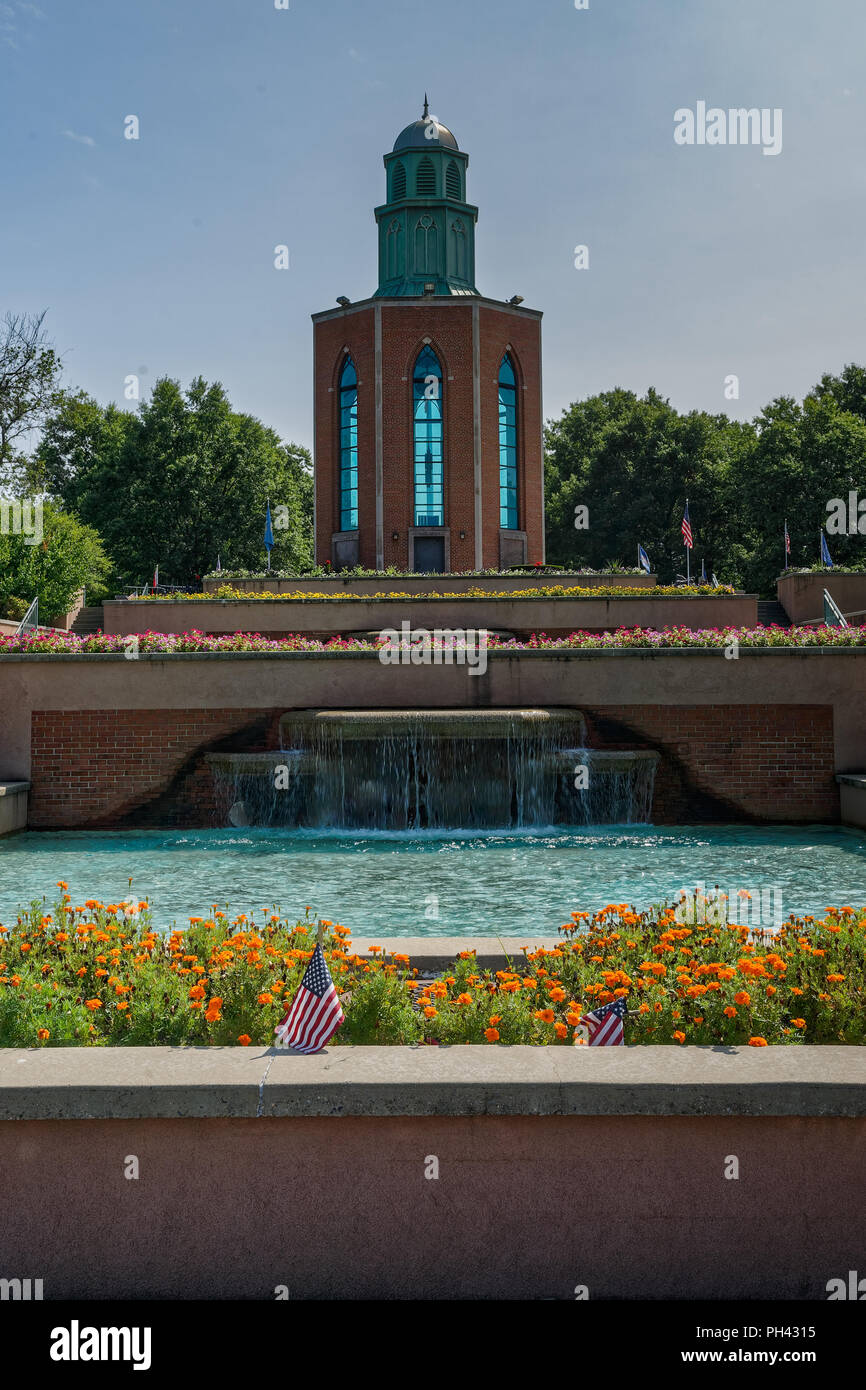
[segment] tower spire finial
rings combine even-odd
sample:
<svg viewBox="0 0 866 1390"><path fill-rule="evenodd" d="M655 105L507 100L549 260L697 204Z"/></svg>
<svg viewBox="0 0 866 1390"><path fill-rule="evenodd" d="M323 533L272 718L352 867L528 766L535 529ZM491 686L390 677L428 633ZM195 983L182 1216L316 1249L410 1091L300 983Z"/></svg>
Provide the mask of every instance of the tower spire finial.
<svg viewBox="0 0 866 1390"><path fill-rule="evenodd" d="M423 118L426 120L429 116L429 103L427 94L425 91L424 105Z"/></svg>

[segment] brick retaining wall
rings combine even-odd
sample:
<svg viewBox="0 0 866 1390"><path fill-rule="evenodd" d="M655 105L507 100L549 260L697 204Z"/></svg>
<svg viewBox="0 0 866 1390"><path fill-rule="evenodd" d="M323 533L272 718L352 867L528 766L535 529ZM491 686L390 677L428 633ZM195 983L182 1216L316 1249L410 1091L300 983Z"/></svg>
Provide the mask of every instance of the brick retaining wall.
<svg viewBox="0 0 866 1390"><path fill-rule="evenodd" d="M32 711L30 825L35 828L148 826L169 825L191 827L225 823L226 806L217 804L213 779L204 755L213 751L258 752L279 747L278 722L284 708ZM589 746L605 749L654 747L661 753L652 818L657 825L741 820L806 822L839 820L839 791L834 779L833 709L828 705L760 705L742 706L610 705L586 709Z"/></svg>

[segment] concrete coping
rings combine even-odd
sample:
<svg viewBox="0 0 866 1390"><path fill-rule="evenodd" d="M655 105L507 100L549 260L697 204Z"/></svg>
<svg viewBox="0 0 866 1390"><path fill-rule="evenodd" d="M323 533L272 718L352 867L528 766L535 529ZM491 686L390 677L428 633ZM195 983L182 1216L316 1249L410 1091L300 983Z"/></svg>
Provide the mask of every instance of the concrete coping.
<svg viewBox="0 0 866 1390"><path fill-rule="evenodd" d="M519 661L665 660L671 658L690 660L717 659L725 647L706 644L702 646L594 647L578 648L563 646L509 649L488 648L488 663ZM380 661L379 652L372 648L361 650L291 650L159 652L140 652L136 664L167 662L219 661ZM866 645L790 645L754 646L740 645L739 660L755 658L768 659L775 657L828 660L837 657L863 657L866 653ZM12 652L0 649L0 664L28 662L53 662L126 663L123 649L107 652L64 651L48 652ZM156 634L172 637L180 634ZM121 634L108 634L121 638Z"/></svg>
<svg viewBox="0 0 866 1390"><path fill-rule="evenodd" d="M844 785L848 785L866 790L866 773L847 773L843 774L837 774L835 778L837 784Z"/></svg>
<svg viewBox="0 0 866 1390"><path fill-rule="evenodd" d="M409 593L355 594L348 593L326 594L316 597L310 595L274 592L263 597L253 593L230 598L214 593L198 596L188 596L106 600L103 607L132 606L146 611L163 605L204 604L214 605L299 604L318 606L329 604L375 605L404 603L409 599L430 604L460 602L518 603L560 602L593 603L603 602L622 603L678 601L699 603L720 600L758 599L758 594L741 592L731 593L714 591L707 594L659 593L650 587L639 589L632 593L617 594L614 586L600 586L613 588L612 592L604 594L577 591L569 594L548 594L535 591L474 594L457 592L446 594Z"/></svg>
<svg viewBox="0 0 866 1390"><path fill-rule="evenodd" d="M624 1116L636 1115L866 1117L866 1049L853 1047L779 1046L758 1049L714 1047L467 1047L329 1047L312 1058L270 1048L71 1048L0 1051L0 1120L231 1118L527 1115Z"/></svg>
<svg viewBox="0 0 866 1390"><path fill-rule="evenodd" d="M0 797L8 795L17 795L29 792L31 785L29 781L0 781Z"/></svg>

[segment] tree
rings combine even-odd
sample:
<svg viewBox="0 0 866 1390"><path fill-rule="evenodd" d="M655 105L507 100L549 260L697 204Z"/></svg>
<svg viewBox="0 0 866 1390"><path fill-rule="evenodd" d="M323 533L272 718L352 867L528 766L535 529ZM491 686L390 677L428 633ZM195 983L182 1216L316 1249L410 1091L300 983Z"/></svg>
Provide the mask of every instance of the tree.
<svg viewBox="0 0 866 1390"><path fill-rule="evenodd" d="M281 442L277 434L249 415L234 412L220 383L208 384L199 376L184 394L178 382L163 377L135 414L101 406L83 393L58 397L32 464L32 477L101 534L114 559L119 581L137 584L149 580L158 564L162 581L188 585L213 567L219 554L223 568L263 568L266 559L263 544L266 505L269 498L274 522L273 566L290 570L307 567L312 561L312 488L309 453L301 447Z"/></svg>
<svg viewBox="0 0 866 1390"><path fill-rule="evenodd" d="M732 461L751 446L750 427L699 411L682 416L652 388L643 398L619 388L571 406L558 421L549 423L546 432L547 549L554 562L600 569L612 562L635 566L639 542L645 547L660 578L669 583L685 566L681 524L687 496L695 539L692 568L700 574L700 561L705 559L708 573L717 568L730 580L738 578L728 558L732 521L729 512ZM588 516L575 511L585 506Z"/></svg>
<svg viewBox="0 0 866 1390"><path fill-rule="evenodd" d="M770 594L784 565L783 537L786 519L791 540L790 566L807 568L820 563L820 534L828 522L828 504L834 499L843 499L847 510L848 492L863 488L866 481L866 420L840 406L836 390L816 388L799 406L791 397L778 398L765 408L756 420L756 440L749 454L738 461L734 471L732 509L739 518L741 558L744 582L749 589ZM864 548L862 536L827 536L835 565L862 563Z"/></svg>
<svg viewBox="0 0 866 1390"><path fill-rule="evenodd" d="M0 532L0 612L12 617L22 617L32 599L38 596L41 622L59 617L67 612L75 595L83 588L100 589L110 569L110 562L104 553L98 534L49 502L43 502L25 512L26 532L21 525L21 512L17 513L18 531L5 524ZM11 509L7 505L3 517L8 520Z"/></svg>
<svg viewBox="0 0 866 1390"><path fill-rule="evenodd" d="M60 359L43 332L44 312L34 315L6 314L0 324L0 480L7 486L13 483L22 458L16 449L16 441L41 425L50 407L62 369Z"/></svg>

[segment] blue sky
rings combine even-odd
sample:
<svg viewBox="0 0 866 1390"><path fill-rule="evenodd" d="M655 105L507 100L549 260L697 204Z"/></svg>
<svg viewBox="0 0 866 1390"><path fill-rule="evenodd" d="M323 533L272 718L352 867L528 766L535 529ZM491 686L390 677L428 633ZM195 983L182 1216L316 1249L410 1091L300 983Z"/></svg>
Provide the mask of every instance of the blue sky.
<svg viewBox="0 0 866 1390"><path fill-rule="evenodd" d="M377 243L372 208L384 199L383 155L403 126L420 115L423 92L470 156L469 197L479 205L477 280L481 292L500 299L516 293L544 313L545 415L556 417L569 402L620 384L640 392L653 384L681 410L696 407L749 417L776 394L805 392L823 372L866 357L864 255L866 216L866 6L859 0L594 0L585 12L565 0L292 0L288 12L262 0L0 0L0 311L48 309L47 326L66 362L66 381L105 401L122 400L125 376L140 372L144 391L159 375L221 379L234 403L301 444L312 440L311 313L333 306L337 294L366 298L376 287ZM711 106L783 109L783 153L767 158L758 147L677 146L673 112L702 100ZM291 270L274 270L273 247L290 246ZM590 246L590 269L574 270L575 245ZM141 139L123 139L124 117L140 119ZM725 400L725 377L740 377L740 400Z"/></svg>

